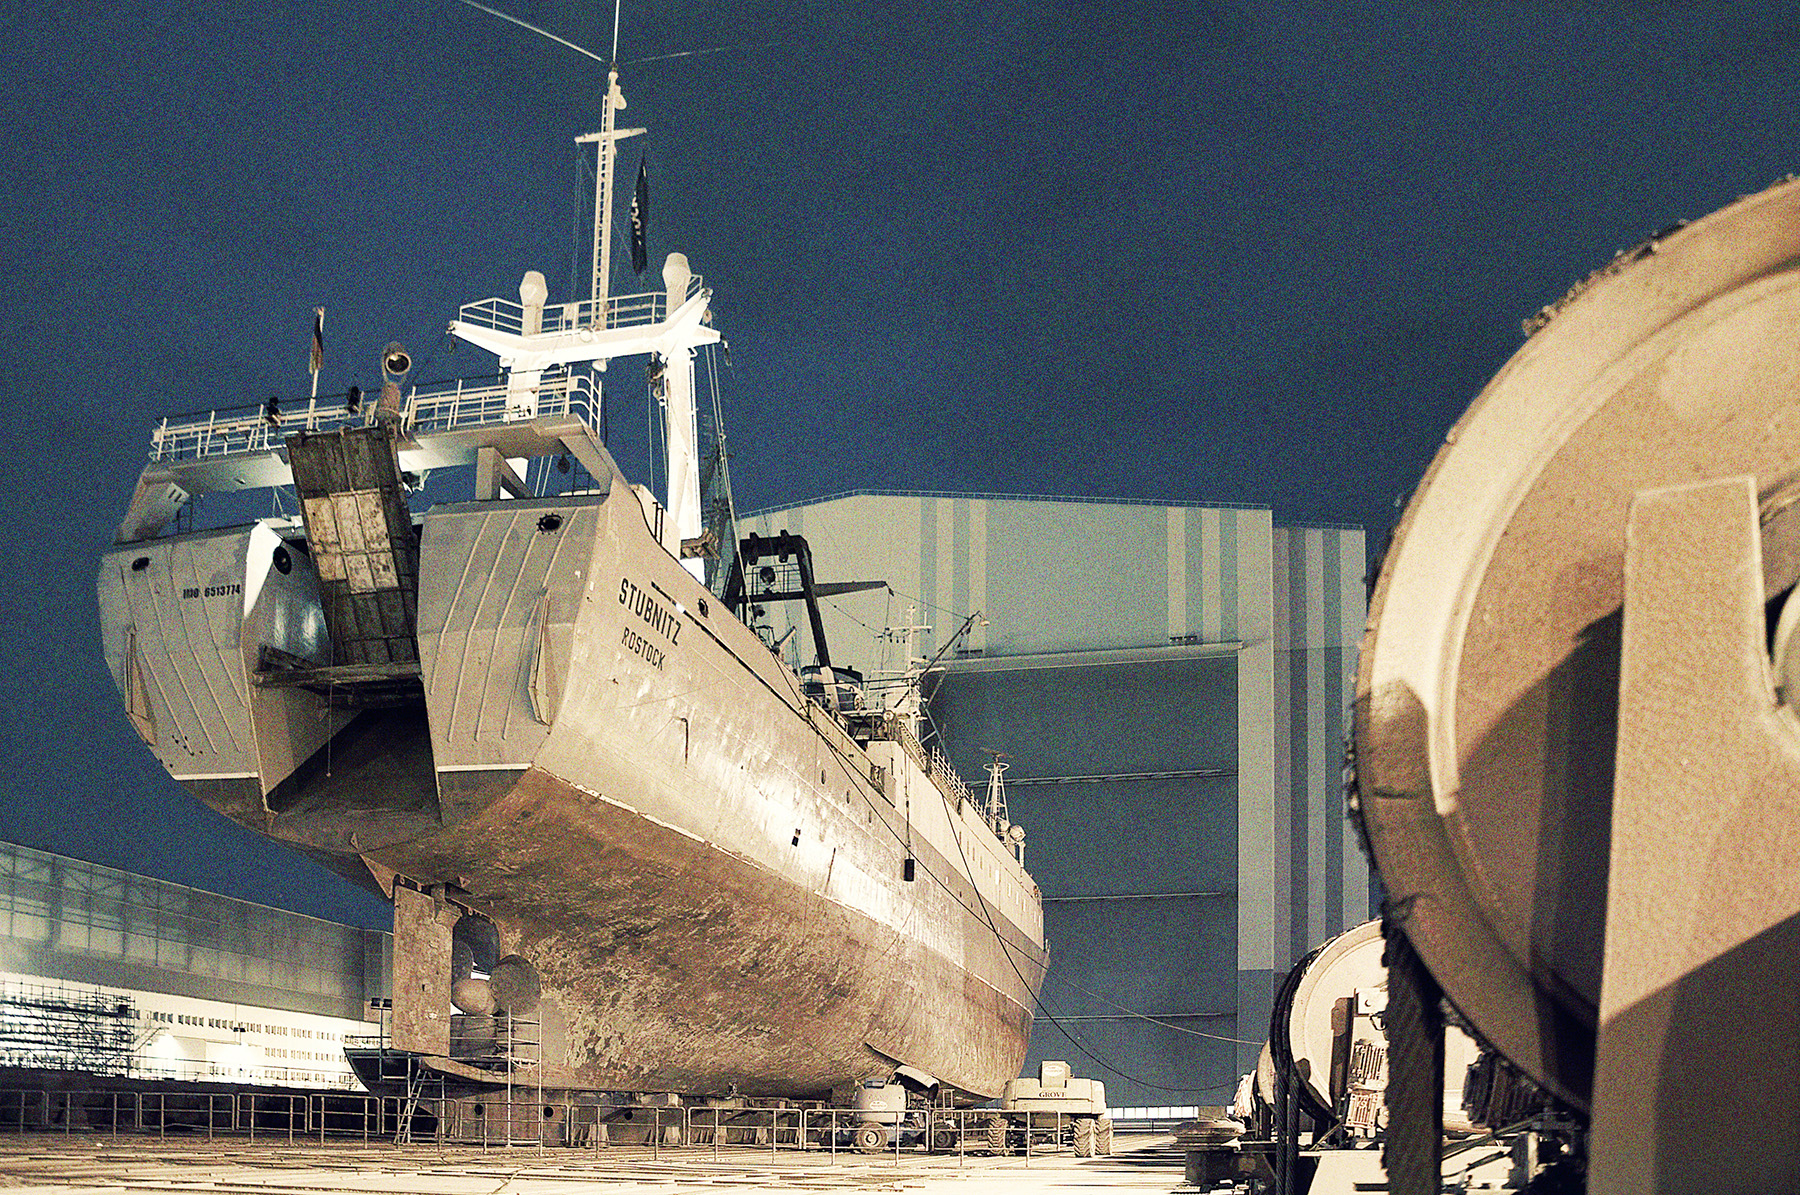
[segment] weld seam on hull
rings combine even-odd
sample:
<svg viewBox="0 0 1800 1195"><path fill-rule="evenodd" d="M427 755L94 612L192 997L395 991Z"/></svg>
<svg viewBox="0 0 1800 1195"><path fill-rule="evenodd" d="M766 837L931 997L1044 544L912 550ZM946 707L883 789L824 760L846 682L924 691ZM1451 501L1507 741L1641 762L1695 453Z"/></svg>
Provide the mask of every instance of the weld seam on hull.
<svg viewBox="0 0 1800 1195"><path fill-rule="evenodd" d="M657 826L704 845L712 847L732 857L741 859L772 875L779 875L749 856L730 851L691 831L648 814L622 801L594 791L544 769L537 769L544 775L561 784L592 798L606 803Z"/></svg>

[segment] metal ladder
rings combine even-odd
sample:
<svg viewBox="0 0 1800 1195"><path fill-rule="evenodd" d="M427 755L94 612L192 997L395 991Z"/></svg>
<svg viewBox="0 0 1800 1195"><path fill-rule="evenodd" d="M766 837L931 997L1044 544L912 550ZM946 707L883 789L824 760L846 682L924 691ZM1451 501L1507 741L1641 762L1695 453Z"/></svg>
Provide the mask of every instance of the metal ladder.
<svg viewBox="0 0 1800 1195"><path fill-rule="evenodd" d="M505 1017L504 1037L496 1041L506 1060L506 1098L507 1102L506 1143L507 1147L528 1146L543 1148L543 1125L536 1119L535 1109L543 1105L540 1022L534 1019L518 1018L503 1013ZM515 1118L521 1099L528 1094L535 1095L529 1133L524 1133ZM521 1068L529 1068L530 1082L521 1081Z"/></svg>
<svg viewBox="0 0 1800 1195"><path fill-rule="evenodd" d="M444 1076L431 1071L414 1059L411 1063L407 1077L406 1095L402 1104L395 1137L395 1145L409 1145L414 1143L413 1122L421 1101L430 1098L436 1103L439 1113L437 1120L437 1133L440 1139L443 1131L444 1090ZM425 1094L428 1088L435 1085L438 1095L429 1097Z"/></svg>

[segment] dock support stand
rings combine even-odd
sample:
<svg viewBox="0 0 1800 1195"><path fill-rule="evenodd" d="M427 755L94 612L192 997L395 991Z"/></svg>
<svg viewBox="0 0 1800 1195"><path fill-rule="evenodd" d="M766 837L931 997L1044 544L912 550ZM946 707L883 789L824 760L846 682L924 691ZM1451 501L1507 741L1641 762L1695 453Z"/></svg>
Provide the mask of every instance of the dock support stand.
<svg viewBox="0 0 1800 1195"><path fill-rule="evenodd" d="M1383 929L1388 976L1387 1032L1389 1055L1389 1076L1385 1097L1389 1113L1382 1158L1392 1195L1438 1195L1441 1184L1443 1136L1444 1038L1441 990L1415 952L1402 927L1390 918L1384 918Z"/></svg>
<svg viewBox="0 0 1800 1195"><path fill-rule="evenodd" d="M1707 1195L1800 1190L1800 928L1800 859L1793 827L1800 819L1800 721L1776 703L1768 660L1755 479L1743 477L1639 493L1627 522L1618 739L1588 1189L1594 1195Z"/></svg>

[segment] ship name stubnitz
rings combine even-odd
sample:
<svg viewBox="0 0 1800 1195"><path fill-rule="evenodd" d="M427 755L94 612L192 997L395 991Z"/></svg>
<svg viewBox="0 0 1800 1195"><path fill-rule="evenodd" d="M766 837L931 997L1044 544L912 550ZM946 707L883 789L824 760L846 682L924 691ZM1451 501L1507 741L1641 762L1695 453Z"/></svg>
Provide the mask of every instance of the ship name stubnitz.
<svg viewBox="0 0 1800 1195"><path fill-rule="evenodd" d="M677 643L682 623L676 613L663 606L642 589L623 577L619 593L620 604L635 614L653 630L667 640L670 647ZM658 669L662 669L665 652L660 646L650 641L630 626L623 628L622 644Z"/></svg>

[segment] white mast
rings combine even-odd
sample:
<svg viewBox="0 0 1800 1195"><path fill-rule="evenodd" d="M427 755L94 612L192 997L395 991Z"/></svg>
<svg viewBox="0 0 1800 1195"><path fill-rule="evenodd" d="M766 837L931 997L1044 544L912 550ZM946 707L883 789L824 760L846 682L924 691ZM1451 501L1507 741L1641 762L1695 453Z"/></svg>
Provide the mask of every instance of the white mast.
<svg viewBox="0 0 1800 1195"><path fill-rule="evenodd" d="M987 812L990 823L997 833L1004 835L1011 825L1007 808L1002 774L1010 765L1004 762L1007 757L1005 753L989 750L990 761L987 767L989 778L987 793Z"/></svg>
<svg viewBox="0 0 1800 1195"><path fill-rule="evenodd" d="M664 355L663 378L667 491L666 514L681 541L698 539L705 530L700 489L696 403L694 395L694 350L686 345L675 345ZM666 293L667 310L674 311L685 301L691 278L688 261L684 254L670 253L662 270ZM684 558L681 564L697 579L704 580L704 559Z"/></svg>
<svg viewBox="0 0 1800 1195"><path fill-rule="evenodd" d="M917 633L931 630L931 626L917 623L917 606L909 605L906 611L906 625L897 627L891 626L880 633L880 638L900 646L902 655L898 689L889 691L887 708L906 719L907 727L917 738L922 717L922 697L920 687L924 673L920 666L928 663L927 659L914 655Z"/></svg>
<svg viewBox="0 0 1800 1195"><path fill-rule="evenodd" d="M616 129L616 114L627 106L618 82L619 74L616 65L609 65L607 93L603 106L601 131L576 137L576 144L598 143L598 152L592 247L591 312L588 322L593 328L602 329L609 325L606 311L610 282L610 216L617 141L644 133L642 128Z"/></svg>
<svg viewBox="0 0 1800 1195"><path fill-rule="evenodd" d="M617 314L609 312L610 210L618 140L644 133L644 128L616 128L616 113L626 107L615 66L609 65L601 131L577 137L577 144L598 144L590 308L578 316L575 303L551 318L542 274L531 270L521 284L517 318L508 319L501 313L515 305L496 300L466 305L449 327L450 333L496 355L508 373L507 418L535 418L542 372L552 367L587 363L602 371L611 358L648 353L662 362L657 395L664 405L667 489L664 545L679 557L682 541L699 539L705 527L700 493L693 355L698 346L719 342L719 333L708 325L710 290L697 286L684 254L670 253L663 268L664 296L638 295ZM692 558L681 562L696 579L704 579L704 559Z"/></svg>

